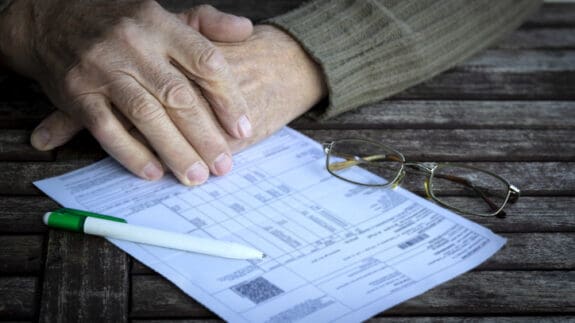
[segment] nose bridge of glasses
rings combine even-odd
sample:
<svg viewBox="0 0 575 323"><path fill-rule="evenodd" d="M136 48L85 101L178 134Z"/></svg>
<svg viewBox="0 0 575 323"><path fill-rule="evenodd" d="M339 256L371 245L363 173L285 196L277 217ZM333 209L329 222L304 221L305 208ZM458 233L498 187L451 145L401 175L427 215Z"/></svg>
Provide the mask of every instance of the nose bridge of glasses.
<svg viewBox="0 0 575 323"><path fill-rule="evenodd" d="M409 168L421 173L427 174L431 174L436 167L437 167L437 163L426 162L422 163L414 162L407 162L403 164Z"/></svg>

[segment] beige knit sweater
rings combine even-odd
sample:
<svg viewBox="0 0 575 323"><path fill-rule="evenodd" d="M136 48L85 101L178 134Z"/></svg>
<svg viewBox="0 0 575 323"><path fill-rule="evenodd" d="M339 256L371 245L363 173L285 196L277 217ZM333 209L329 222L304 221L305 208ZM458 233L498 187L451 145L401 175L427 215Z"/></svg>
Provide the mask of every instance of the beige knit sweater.
<svg viewBox="0 0 575 323"><path fill-rule="evenodd" d="M280 27L292 34L322 67L326 78L329 91L329 106L316 114L320 118L327 118L362 105L381 100L390 96L446 70L491 44L517 27L539 7L540 1L535 0L319 0L314 0L284 15L271 19L267 22Z"/></svg>

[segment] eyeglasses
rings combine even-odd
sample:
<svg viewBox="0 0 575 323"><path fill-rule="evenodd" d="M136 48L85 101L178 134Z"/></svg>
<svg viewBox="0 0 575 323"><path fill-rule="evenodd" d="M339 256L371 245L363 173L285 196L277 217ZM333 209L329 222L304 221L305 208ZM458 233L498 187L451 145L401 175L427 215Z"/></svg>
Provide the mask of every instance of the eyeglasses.
<svg viewBox="0 0 575 323"><path fill-rule="evenodd" d="M324 150L326 154L326 167L330 174L345 181L359 185L367 186L395 188L401 183L405 175L405 169L409 168L427 175L424 185L426 194L430 199L443 206L460 213L482 216L490 216L505 217L504 207L508 204L516 202L520 193L519 189L500 176L486 170L470 166L445 163L417 163L407 162L402 154L394 149L372 141L360 139L342 139L324 144Z"/></svg>

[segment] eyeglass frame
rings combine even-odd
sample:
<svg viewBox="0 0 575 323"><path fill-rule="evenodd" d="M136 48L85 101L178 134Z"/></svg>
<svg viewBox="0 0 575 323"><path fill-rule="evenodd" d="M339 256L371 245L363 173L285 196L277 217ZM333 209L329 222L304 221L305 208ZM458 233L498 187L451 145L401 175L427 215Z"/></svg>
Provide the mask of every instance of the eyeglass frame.
<svg viewBox="0 0 575 323"><path fill-rule="evenodd" d="M424 184L425 192L428 198L440 205L463 214L473 215L487 217L495 216L503 219L507 215L503 210L508 204L512 204L516 202L520 195L520 190L504 178L499 175L484 169L468 165L448 163L426 162L408 162L402 153L391 147L372 140L357 138L344 138L322 143L322 145L326 158L326 170L333 176L341 180L357 185L371 187L390 188L394 189L402 183L406 173L405 168L409 167L426 174ZM480 213L467 211L446 203L436 196L431 188L433 179L437 170L445 167L453 167L464 168L484 173L494 177L506 184L507 188L507 194L501 206L489 213ZM360 141L380 146L400 157L401 168L397 172L394 179L384 184L371 184L354 181L339 175L332 170L329 163L332 147L338 142L347 141ZM491 208L495 208L493 203L477 189L473 184L459 182L475 190L478 194ZM468 180L459 178L461 180L467 181ZM368 159L367 162L371 163ZM453 179L450 180L458 181Z"/></svg>

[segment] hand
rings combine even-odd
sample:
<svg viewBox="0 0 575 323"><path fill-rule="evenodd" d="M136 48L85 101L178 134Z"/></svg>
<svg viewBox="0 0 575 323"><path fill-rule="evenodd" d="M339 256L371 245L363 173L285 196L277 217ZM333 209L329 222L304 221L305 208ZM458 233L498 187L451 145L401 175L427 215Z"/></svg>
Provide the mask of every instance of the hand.
<svg viewBox="0 0 575 323"><path fill-rule="evenodd" d="M217 43L218 47L228 62L232 72L237 78L241 91L249 104L251 120L254 127L254 135L248 140L241 141L231 138L228 143L234 152L269 136L311 108L327 95L327 88L323 73L320 67L291 36L279 29L269 25L255 26L252 36L242 43Z"/></svg>
<svg viewBox="0 0 575 323"><path fill-rule="evenodd" d="M251 35L252 27L250 20L223 14L208 6L202 6L184 15L170 14L153 1L111 1L17 0L0 17L0 52L5 63L15 70L38 80L59 111L44 121L32 134L32 145L44 151L64 143L55 126L64 126L69 135L85 126L108 153L135 174L148 179L157 179L163 175L163 167L151 148L181 182L188 185L199 184L208 178L208 169L219 176L231 169L231 154L226 142L230 138L243 139L251 136L251 124L247 105L222 55L213 44L202 36L199 31L217 41L240 41ZM133 127L137 128L150 145L150 149L135 139L129 131ZM209 101L210 106L205 106L202 96Z"/></svg>
<svg viewBox="0 0 575 323"><path fill-rule="evenodd" d="M228 62L233 74L237 75L241 91L249 104L252 121L255 130L253 136L248 140L240 140L229 138L228 144L235 153L247 146L267 137L314 106L319 100L327 94L327 89L321 69L291 37L275 27L263 25L254 27L253 35L243 42L239 43L220 43L216 44ZM49 117L50 122L46 124L55 135L65 141L71 138L74 134L65 124L65 118L57 112ZM204 106L209 104L203 101ZM225 132L220 127L220 132Z"/></svg>

